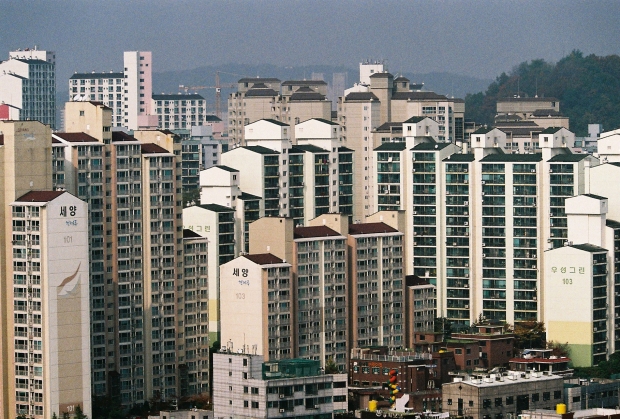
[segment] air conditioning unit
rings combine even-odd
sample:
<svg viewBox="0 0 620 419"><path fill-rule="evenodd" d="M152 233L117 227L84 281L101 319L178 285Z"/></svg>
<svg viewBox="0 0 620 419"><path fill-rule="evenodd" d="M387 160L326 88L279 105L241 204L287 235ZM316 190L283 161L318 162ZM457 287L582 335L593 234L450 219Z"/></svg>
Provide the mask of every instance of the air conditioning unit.
<svg viewBox="0 0 620 419"><path fill-rule="evenodd" d="M484 243L482 243L482 247L485 247L487 245Z"/></svg>
<svg viewBox="0 0 620 419"><path fill-rule="evenodd" d="M537 171L535 169L531 169L531 173L535 173Z"/></svg>
<svg viewBox="0 0 620 419"><path fill-rule="evenodd" d="M314 407L315 409L319 409L320 406L319 405L315 405Z"/></svg>
<svg viewBox="0 0 620 419"><path fill-rule="evenodd" d="M280 414L281 413L284 413L285 411L285 409L279 409Z"/></svg>
<svg viewBox="0 0 620 419"><path fill-rule="evenodd" d="M469 202L468 201L464 201L463 204L464 205L469 205Z"/></svg>
<svg viewBox="0 0 620 419"><path fill-rule="evenodd" d="M464 306L465 309L469 309L469 305L467 304L465 305Z"/></svg>
<svg viewBox="0 0 620 419"><path fill-rule="evenodd" d="M412 169L412 173L415 173L417 171L414 169Z"/></svg>
<svg viewBox="0 0 620 419"><path fill-rule="evenodd" d="M487 183L483 180L482 182L481 180L481 184L485 185L483 184Z"/></svg>
<svg viewBox="0 0 620 419"><path fill-rule="evenodd" d="M413 246L417 246L417 242L414 241L413 244Z"/></svg>
<svg viewBox="0 0 620 419"><path fill-rule="evenodd" d="M413 213L412 211L413 215L417 215L417 211L413 211Z"/></svg>
<svg viewBox="0 0 620 419"><path fill-rule="evenodd" d="M466 178L464 181L464 184L468 184L468 180Z"/></svg>
<svg viewBox="0 0 620 419"><path fill-rule="evenodd" d="M549 173L552 173L554 171L551 169L549 169Z"/></svg>
<svg viewBox="0 0 620 419"><path fill-rule="evenodd" d="M463 172L464 170L464 172L468 172L468 168L464 168Z"/></svg>
<svg viewBox="0 0 620 419"><path fill-rule="evenodd" d="M465 267L469 267L469 263L465 263L464 266Z"/></svg>
<svg viewBox="0 0 620 419"><path fill-rule="evenodd" d="M483 253L482 256L482 258L485 258L486 256L487 255Z"/></svg>
<svg viewBox="0 0 620 419"><path fill-rule="evenodd" d="M467 283L463 285L464 288L468 288L469 287L469 283L468 285Z"/></svg>
<svg viewBox="0 0 620 419"><path fill-rule="evenodd" d="M463 225L466 226L468 226L469 225L468 221L465 221Z"/></svg>
<svg viewBox="0 0 620 419"><path fill-rule="evenodd" d="M284 397L285 399L285 395L283 394L279 394L279 398L283 399Z"/></svg>

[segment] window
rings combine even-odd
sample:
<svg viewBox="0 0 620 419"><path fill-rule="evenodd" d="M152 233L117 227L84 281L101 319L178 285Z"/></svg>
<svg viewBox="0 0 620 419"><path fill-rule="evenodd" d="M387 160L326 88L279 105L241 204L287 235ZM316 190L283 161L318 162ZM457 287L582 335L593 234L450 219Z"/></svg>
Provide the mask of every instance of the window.
<svg viewBox="0 0 620 419"><path fill-rule="evenodd" d="M537 402L540 400L540 396L539 393L533 393L532 396L532 402Z"/></svg>
<svg viewBox="0 0 620 419"><path fill-rule="evenodd" d="M559 391L554 391L554 399L561 399L562 397L562 391L558 390Z"/></svg>
<svg viewBox="0 0 620 419"><path fill-rule="evenodd" d="M244 406L245 408L249 407L249 402L246 400L244 400Z"/></svg>
<svg viewBox="0 0 620 419"><path fill-rule="evenodd" d="M507 396L506 399L506 405L510 405L514 404L514 396Z"/></svg>
<svg viewBox="0 0 620 419"><path fill-rule="evenodd" d="M491 399L483 399L483 408L490 408L491 406Z"/></svg>
<svg viewBox="0 0 620 419"><path fill-rule="evenodd" d="M447 402L448 405L452 405L452 399L448 399Z"/></svg>
<svg viewBox="0 0 620 419"><path fill-rule="evenodd" d="M251 407L257 409L259 408L259 402L255 401L252 401L252 403Z"/></svg>
<svg viewBox="0 0 620 419"><path fill-rule="evenodd" d="M468 404L469 404L470 407L473 407L474 405L474 401L472 400L470 400Z"/></svg>
<svg viewBox="0 0 620 419"><path fill-rule="evenodd" d="M502 406L502 398L500 397L496 398L495 399L495 405L496 407L501 406Z"/></svg>
<svg viewBox="0 0 620 419"><path fill-rule="evenodd" d="M550 392L543 392L543 401L549 401L550 399Z"/></svg>

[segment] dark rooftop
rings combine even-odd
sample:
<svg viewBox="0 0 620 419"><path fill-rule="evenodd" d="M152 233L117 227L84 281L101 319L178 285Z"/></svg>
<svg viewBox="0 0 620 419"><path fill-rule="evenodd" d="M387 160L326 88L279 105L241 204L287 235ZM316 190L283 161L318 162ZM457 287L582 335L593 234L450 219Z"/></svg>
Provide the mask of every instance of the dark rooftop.
<svg viewBox="0 0 620 419"><path fill-rule="evenodd" d="M538 117L561 117L562 115L561 113L553 109L536 109L532 114L533 116Z"/></svg>
<svg viewBox="0 0 620 419"><path fill-rule="evenodd" d="M398 131L402 132L402 123L396 122L386 122L381 125L374 130L377 132L393 132Z"/></svg>
<svg viewBox="0 0 620 419"><path fill-rule="evenodd" d="M258 200L262 199L260 196L254 195L248 193L242 192L240 196L238 197L242 200L247 200L245 201L254 200Z"/></svg>
<svg viewBox="0 0 620 419"><path fill-rule="evenodd" d="M585 251L592 253L605 252L609 251L608 250L598 246L590 244L578 244L576 245L569 245L569 248L570 247Z"/></svg>
<svg viewBox="0 0 620 419"><path fill-rule="evenodd" d="M283 260L272 254L268 253L264 253L262 254L247 254L242 256L246 258L259 265L263 265L276 264L283 263Z"/></svg>
<svg viewBox="0 0 620 419"><path fill-rule="evenodd" d="M100 73L76 73L71 76L70 79L106 79L113 78L120 79L124 78L124 72L112 72L106 73L102 72Z"/></svg>
<svg viewBox="0 0 620 419"><path fill-rule="evenodd" d="M122 141L138 141L136 138L122 131L113 131L112 134L112 140L113 142Z"/></svg>
<svg viewBox="0 0 620 419"><path fill-rule="evenodd" d="M620 222L608 219L606 219L606 226L615 229L620 229Z"/></svg>
<svg viewBox="0 0 620 419"><path fill-rule="evenodd" d="M416 123L420 122L426 118L428 118L425 116L414 116L403 122L406 123Z"/></svg>
<svg viewBox="0 0 620 419"><path fill-rule="evenodd" d="M586 153L567 153L565 154L559 154L554 156L547 161L551 163L558 162L578 162L588 157L590 155Z"/></svg>
<svg viewBox="0 0 620 419"><path fill-rule="evenodd" d="M85 133L71 133L57 132L53 134L53 135L58 137L68 142L76 143L81 142L98 142L97 139Z"/></svg>
<svg viewBox="0 0 620 419"><path fill-rule="evenodd" d="M452 143L446 142L442 142L438 143L434 142L426 142L418 144L412 148L412 150L417 151L429 151L440 150L449 146Z"/></svg>
<svg viewBox="0 0 620 419"><path fill-rule="evenodd" d="M259 82L266 83L280 83L280 80L276 78L262 78L256 77L258 78L243 78L238 80L238 83L255 83Z"/></svg>
<svg viewBox="0 0 620 419"><path fill-rule="evenodd" d="M445 162L473 162L475 158L473 154L460 154L456 153L449 156L442 161Z"/></svg>
<svg viewBox="0 0 620 419"><path fill-rule="evenodd" d="M490 154L481 159L481 162L538 162L542 160L542 156L540 153L530 154L505 154Z"/></svg>
<svg viewBox="0 0 620 419"><path fill-rule="evenodd" d="M517 97L519 98L512 97L509 97L505 98L500 98L496 101L501 102L530 102L553 101L557 101L557 99L552 97L529 97L525 98Z"/></svg>
<svg viewBox="0 0 620 419"><path fill-rule="evenodd" d="M141 153L144 154L160 154L162 153L171 154L169 151L162 147L156 144L152 143L142 143L141 148Z"/></svg>
<svg viewBox="0 0 620 419"><path fill-rule="evenodd" d="M270 97L277 96L280 94L279 93L272 89L251 89L245 92L245 97Z"/></svg>
<svg viewBox="0 0 620 419"><path fill-rule="evenodd" d="M308 86L313 85L327 85L326 81L320 80L288 80L283 82L282 81L282 85L304 85Z"/></svg>
<svg viewBox="0 0 620 419"><path fill-rule="evenodd" d="M392 97L393 100L449 100L445 95L441 95L434 92L424 91L414 91L410 92L395 92Z"/></svg>
<svg viewBox="0 0 620 419"><path fill-rule="evenodd" d="M372 234L391 233L396 233L399 231L392 227L382 222L378 222L374 223L365 223L353 224L349 225L349 234L354 235Z"/></svg>
<svg viewBox="0 0 620 419"><path fill-rule="evenodd" d="M302 122L304 122L308 121L313 120L319 121L330 125L336 125L334 126L340 125L336 122L335 122L322 118L311 118L309 119Z"/></svg>
<svg viewBox="0 0 620 419"><path fill-rule="evenodd" d="M261 146L244 146L240 148L242 148L255 152L255 153L268 155L279 154L277 151ZM228 150L231 151L233 150Z"/></svg>
<svg viewBox="0 0 620 419"><path fill-rule="evenodd" d="M239 172L239 170L232 168L228 166L222 165L217 165L213 167L215 167L229 172Z"/></svg>
<svg viewBox="0 0 620 419"><path fill-rule="evenodd" d="M605 200L609 198L602 196L594 194L586 193L587 194L582 194L582 196L586 196L594 199L601 200Z"/></svg>
<svg viewBox="0 0 620 419"><path fill-rule="evenodd" d="M291 148L299 150L303 152L323 153L327 153L329 151L324 149L310 144L306 145L299 145L299 144Z"/></svg>
<svg viewBox="0 0 620 419"><path fill-rule="evenodd" d="M374 149L374 151L401 151L405 149L406 147L406 143L404 142L385 142L387 143L383 143Z"/></svg>
<svg viewBox="0 0 620 419"><path fill-rule="evenodd" d="M321 101L325 99L325 96L319 93L313 92L296 92L291 95L289 100L292 101Z"/></svg>
<svg viewBox="0 0 620 419"><path fill-rule="evenodd" d="M204 237L191 230L187 229L183 229L183 238L197 238Z"/></svg>
<svg viewBox="0 0 620 419"><path fill-rule="evenodd" d="M30 191L20 197L16 199L16 202L48 202L67 192L63 191Z"/></svg>
<svg viewBox="0 0 620 419"><path fill-rule="evenodd" d="M290 125L283 122L273 119L269 118L261 119L261 120L264 121L266 121L272 123L276 125L283 126L288 126ZM257 120L256 122L258 122Z"/></svg>
<svg viewBox="0 0 620 419"><path fill-rule="evenodd" d="M405 278L405 284L407 287L412 286L426 285L430 285L430 283L427 279L419 277L420 276L414 275L406 275Z"/></svg>
<svg viewBox="0 0 620 419"><path fill-rule="evenodd" d="M492 131L495 128L493 127L482 127L478 129L472 134L485 134Z"/></svg>
<svg viewBox="0 0 620 419"><path fill-rule="evenodd" d="M233 212L234 210L232 208L216 204L200 204L202 205L197 205L198 207L214 212Z"/></svg>
<svg viewBox="0 0 620 419"><path fill-rule="evenodd" d="M391 73L387 72L379 72L371 75L370 78L388 78L392 77L393 79L393 75Z"/></svg>
<svg viewBox="0 0 620 419"><path fill-rule="evenodd" d="M541 134L553 134L561 130L564 127L550 127L546 128L542 131L541 130Z"/></svg>
<svg viewBox="0 0 620 419"><path fill-rule="evenodd" d="M369 100L377 101L379 100L377 96L370 92L353 92L349 94L345 97L345 101L371 101Z"/></svg>
<svg viewBox="0 0 620 419"><path fill-rule="evenodd" d="M309 226L307 227L298 227L294 229L294 239L315 238L327 237L334 236L341 236L341 234L328 227L324 226Z"/></svg>

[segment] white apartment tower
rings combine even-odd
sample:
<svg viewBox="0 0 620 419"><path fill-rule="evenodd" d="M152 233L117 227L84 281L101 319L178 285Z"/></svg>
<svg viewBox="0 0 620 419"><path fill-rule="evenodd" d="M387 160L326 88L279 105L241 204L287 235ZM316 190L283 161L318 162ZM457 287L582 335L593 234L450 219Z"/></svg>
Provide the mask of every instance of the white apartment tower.
<svg viewBox="0 0 620 419"><path fill-rule="evenodd" d="M55 81L55 52L39 50L35 47L34 49L26 49L9 52L9 59L0 63L0 104L6 104L19 111L19 120L37 120L55 129L56 108L55 103L56 86Z"/></svg>

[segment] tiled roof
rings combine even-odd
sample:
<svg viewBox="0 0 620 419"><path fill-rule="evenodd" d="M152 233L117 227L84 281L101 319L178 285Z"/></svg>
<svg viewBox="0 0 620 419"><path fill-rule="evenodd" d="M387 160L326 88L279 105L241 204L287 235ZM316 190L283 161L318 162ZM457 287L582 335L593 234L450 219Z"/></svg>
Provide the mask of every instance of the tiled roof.
<svg viewBox="0 0 620 419"><path fill-rule="evenodd" d="M241 147L241 148L249 150L259 154L271 155L274 154L280 154L276 151L262 146L245 146Z"/></svg>
<svg viewBox="0 0 620 419"><path fill-rule="evenodd" d="M449 156L442 161L445 162L449 162L447 163L454 162L473 162L475 158L473 154L462 154L456 153Z"/></svg>
<svg viewBox="0 0 620 419"><path fill-rule="evenodd" d="M380 145L373 150L376 151L401 151L405 149L406 147L406 143L404 142L387 142Z"/></svg>
<svg viewBox="0 0 620 419"><path fill-rule="evenodd" d="M349 225L349 234L354 235L370 234L389 233L396 233L399 231L381 221L376 223L367 223L353 224Z"/></svg>
<svg viewBox="0 0 620 419"><path fill-rule="evenodd" d="M493 130L495 128L493 127L482 127L478 129L472 134L485 134Z"/></svg>
<svg viewBox="0 0 620 419"><path fill-rule="evenodd" d="M112 72L106 73L102 72L100 73L76 73L71 76L70 79L108 79L112 78L119 79L124 79L124 73L120 72Z"/></svg>
<svg viewBox="0 0 620 419"><path fill-rule="evenodd" d="M262 199L260 196L254 195L248 193L242 192L240 196L238 197L242 200L248 201L251 200L258 200Z"/></svg>
<svg viewBox="0 0 620 419"><path fill-rule="evenodd" d="M195 93L191 94L184 94L178 93L180 94L153 94L152 97L153 100L171 100L175 101L184 100L204 100L204 97L200 95Z"/></svg>
<svg viewBox="0 0 620 419"><path fill-rule="evenodd" d="M449 100L445 95L441 95L434 92L418 91L414 91L410 92L395 92L392 97L393 100Z"/></svg>
<svg viewBox="0 0 620 419"><path fill-rule="evenodd" d="M534 154L490 154L481 159L481 162L538 162L542 160L542 156L539 152Z"/></svg>
<svg viewBox="0 0 620 419"><path fill-rule="evenodd" d="M83 142L98 142L97 139L85 133L71 133L57 132L52 135L58 137L68 142L76 143Z"/></svg>
<svg viewBox="0 0 620 419"><path fill-rule="evenodd" d="M594 245L590 244L578 244L576 245L569 245L569 248L570 247L585 251L592 253L603 252L607 252L607 249Z"/></svg>
<svg viewBox="0 0 620 419"><path fill-rule="evenodd" d="M64 191L31 191L27 193L16 199L16 202L47 202L51 201L66 192Z"/></svg>
<svg viewBox="0 0 620 419"><path fill-rule="evenodd" d="M141 148L141 153L144 154L159 154L163 153L170 154L170 152L164 148L156 144L152 143L142 143Z"/></svg>
<svg viewBox="0 0 620 419"><path fill-rule="evenodd" d="M312 238L316 238L333 236L341 236L341 234L328 227L324 226L311 226L307 227L298 227L294 229L294 239Z"/></svg>
<svg viewBox="0 0 620 419"><path fill-rule="evenodd" d="M197 205L198 207L214 212L233 212L234 210L232 208L216 204L203 204L205 205L200 204L202 205Z"/></svg>
<svg viewBox="0 0 620 419"><path fill-rule="evenodd" d="M314 120L331 125L338 126L336 125L340 125L336 122L335 122L322 118L311 118L307 120L302 122L302 123L307 121Z"/></svg>
<svg viewBox="0 0 620 419"><path fill-rule="evenodd" d="M594 199L601 200L605 200L609 198L602 196L599 195L586 193L581 195L586 196Z"/></svg>
<svg viewBox="0 0 620 419"><path fill-rule="evenodd" d="M246 258L257 264L262 265L276 264L283 263L283 260L272 254L268 253L264 253L262 254L247 254L242 256Z"/></svg>
<svg viewBox="0 0 620 419"><path fill-rule="evenodd" d="M582 160L588 157L590 155L586 153L567 154L569 153L565 154L559 154L554 156L550 159L547 161L551 163L558 162L577 162Z"/></svg>
<svg viewBox="0 0 620 419"><path fill-rule="evenodd" d="M183 229L183 238L197 238L204 237L191 230L187 229Z"/></svg>
<svg viewBox="0 0 620 419"><path fill-rule="evenodd" d="M288 126L290 125L283 122L274 119L266 118L261 120L266 121L267 121L274 124L281 126Z"/></svg>
<svg viewBox="0 0 620 419"><path fill-rule="evenodd" d="M291 95L289 100L292 101L320 101L325 100L325 96L319 93L313 92L296 92Z"/></svg>
<svg viewBox="0 0 620 419"><path fill-rule="evenodd" d="M327 153L329 151L311 144L303 145L299 145L299 144L295 146L292 147L295 149L299 150L303 152L323 153Z"/></svg>
<svg viewBox="0 0 620 419"><path fill-rule="evenodd" d="M413 151L429 151L440 150L452 144L448 142L434 143L436 142L425 142L419 144L412 148Z"/></svg>
<svg viewBox="0 0 620 419"><path fill-rule="evenodd" d="M222 165L217 165L213 167L220 169L230 172L239 172L239 170L232 168L228 166Z"/></svg>
<svg viewBox="0 0 620 419"><path fill-rule="evenodd" d="M615 229L620 229L620 222L608 219L606 219L606 226Z"/></svg>
<svg viewBox="0 0 620 419"><path fill-rule="evenodd" d="M387 72L378 72L380 73L375 73L370 76L370 78L387 78L392 77L393 79L393 75L391 73Z"/></svg>
<svg viewBox="0 0 620 419"><path fill-rule="evenodd" d="M122 141L138 141L136 138L124 132L120 131L113 131L112 134L112 140L113 142Z"/></svg>
<svg viewBox="0 0 620 419"><path fill-rule="evenodd" d="M379 101L378 97L371 92L351 92L353 93L349 93L345 98L345 101L367 101L374 100Z"/></svg>
<svg viewBox="0 0 620 419"><path fill-rule="evenodd" d="M545 128L541 133L542 134L553 134L561 130L563 128L561 127L547 127L549 128Z"/></svg>
<svg viewBox="0 0 620 419"><path fill-rule="evenodd" d="M426 118L428 117L422 116L414 116L403 122L406 123L416 123L420 122Z"/></svg>
<svg viewBox="0 0 620 419"><path fill-rule="evenodd" d="M280 94L279 93L272 89L251 89L245 92L245 97L268 97L277 96Z"/></svg>

